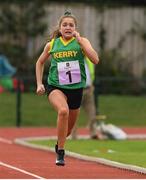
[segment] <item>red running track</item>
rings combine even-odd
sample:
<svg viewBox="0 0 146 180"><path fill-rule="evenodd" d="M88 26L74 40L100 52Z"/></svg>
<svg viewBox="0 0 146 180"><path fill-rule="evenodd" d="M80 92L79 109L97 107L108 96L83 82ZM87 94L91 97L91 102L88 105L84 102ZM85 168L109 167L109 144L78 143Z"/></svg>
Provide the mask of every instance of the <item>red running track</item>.
<svg viewBox="0 0 146 180"><path fill-rule="evenodd" d="M56 134L56 129L50 128L0 128L0 179L34 179L38 178L57 179L146 179L146 175L138 173L132 171L124 170L103 165L97 163L80 160L70 157L66 157L67 164L63 167L59 167L55 165L55 153L48 152L46 151L33 149L12 143L15 138L26 137L47 136ZM138 133L138 128L126 129L125 127L124 131L131 133ZM80 129L79 132L81 134L86 134L89 132L85 129ZM144 129L140 129L140 133L146 132L146 128L142 128Z"/></svg>

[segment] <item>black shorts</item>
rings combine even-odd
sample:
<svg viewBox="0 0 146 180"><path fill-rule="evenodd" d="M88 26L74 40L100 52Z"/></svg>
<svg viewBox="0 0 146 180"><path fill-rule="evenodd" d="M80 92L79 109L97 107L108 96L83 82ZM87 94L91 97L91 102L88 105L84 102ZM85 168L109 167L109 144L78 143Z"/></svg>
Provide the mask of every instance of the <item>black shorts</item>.
<svg viewBox="0 0 146 180"><path fill-rule="evenodd" d="M83 90L83 88L75 89L64 89L50 85L47 85L46 90L47 96L49 96L49 95L53 90L58 89L62 92L64 93L67 98L67 102L69 107L69 109L78 109L81 105Z"/></svg>

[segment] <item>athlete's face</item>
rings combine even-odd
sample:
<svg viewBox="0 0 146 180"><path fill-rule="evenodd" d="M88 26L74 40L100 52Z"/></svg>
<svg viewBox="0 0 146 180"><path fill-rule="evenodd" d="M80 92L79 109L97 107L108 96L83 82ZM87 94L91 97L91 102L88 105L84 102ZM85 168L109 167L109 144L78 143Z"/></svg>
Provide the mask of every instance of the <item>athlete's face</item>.
<svg viewBox="0 0 146 180"><path fill-rule="evenodd" d="M60 26L60 31L62 35L63 38L67 40L72 38L73 37L73 33L75 30L76 26L73 18L67 17L63 19Z"/></svg>

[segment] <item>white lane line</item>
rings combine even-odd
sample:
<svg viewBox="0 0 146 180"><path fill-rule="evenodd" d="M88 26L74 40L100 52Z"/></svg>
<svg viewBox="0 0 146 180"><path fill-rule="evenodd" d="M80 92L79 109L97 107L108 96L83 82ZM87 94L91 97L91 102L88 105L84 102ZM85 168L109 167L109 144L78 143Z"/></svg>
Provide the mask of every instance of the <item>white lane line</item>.
<svg viewBox="0 0 146 180"><path fill-rule="evenodd" d="M45 178L44 178L35 174L28 172L24 170L18 168L14 166L12 166L8 164L1 162L0 161L0 165L3 166L4 166L11 169L18 171L31 176L35 178L42 179L47 179Z"/></svg>
<svg viewBox="0 0 146 180"><path fill-rule="evenodd" d="M0 142L7 143L8 144L12 144L12 141L4 138L0 137Z"/></svg>

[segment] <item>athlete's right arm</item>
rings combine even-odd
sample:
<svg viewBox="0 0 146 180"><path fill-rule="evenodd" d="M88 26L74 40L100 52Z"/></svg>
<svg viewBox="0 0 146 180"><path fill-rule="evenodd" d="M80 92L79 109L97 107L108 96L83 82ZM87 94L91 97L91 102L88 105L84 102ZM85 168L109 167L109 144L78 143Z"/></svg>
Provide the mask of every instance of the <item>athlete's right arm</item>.
<svg viewBox="0 0 146 180"><path fill-rule="evenodd" d="M37 85L37 89L36 91L38 95L41 95L45 93L45 88L42 82L44 69L44 65L46 61L47 60L48 60L50 54L49 53L50 47L50 43L47 43L42 53L38 59L36 63L36 77Z"/></svg>

